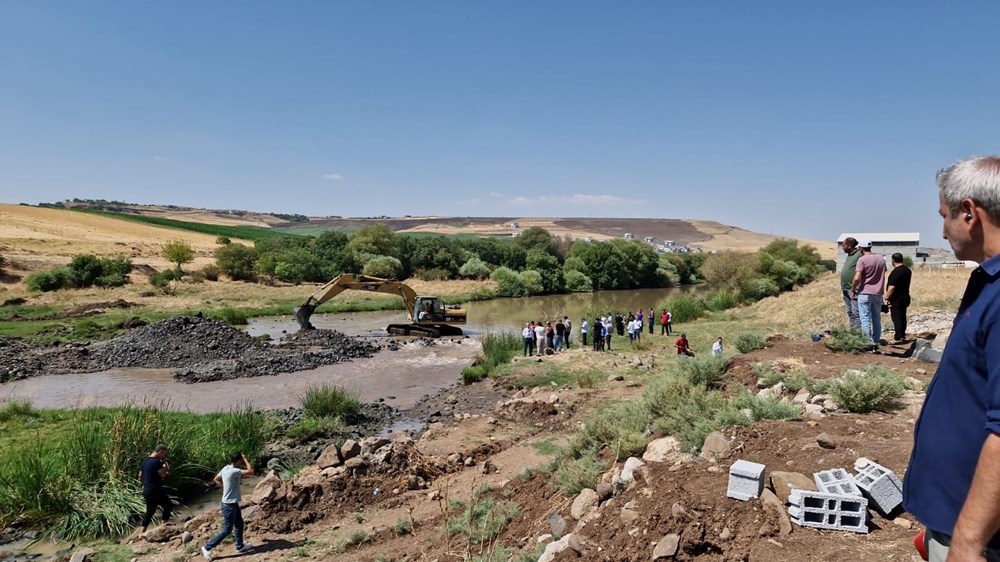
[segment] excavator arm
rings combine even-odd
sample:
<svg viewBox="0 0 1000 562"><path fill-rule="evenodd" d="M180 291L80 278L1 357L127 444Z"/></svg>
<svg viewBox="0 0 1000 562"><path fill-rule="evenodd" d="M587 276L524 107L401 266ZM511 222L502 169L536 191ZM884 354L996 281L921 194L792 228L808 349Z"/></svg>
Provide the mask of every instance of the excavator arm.
<svg viewBox="0 0 1000 562"><path fill-rule="evenodd" d="M346 290L357 290L396 295L403 299L408 319L412 322L417 295L410 287L396 280L345 273L333 279L311 294L303 305L296 307L294 312L296 320L302 329L309 330L314 328L310 321L311 316L317 307Z"/></svg>

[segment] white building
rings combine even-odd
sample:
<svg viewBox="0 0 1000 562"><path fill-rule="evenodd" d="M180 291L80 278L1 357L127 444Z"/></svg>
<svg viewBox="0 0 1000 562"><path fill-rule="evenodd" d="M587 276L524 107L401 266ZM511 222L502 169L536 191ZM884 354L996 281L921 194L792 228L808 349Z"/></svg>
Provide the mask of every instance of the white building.
<svg viewBox="0 0 1000 562"><path fill-rule="evenodd" d="M916 251L919 244L919 233L915 232L903 233L859 233L851 232L841 234L837 240L838 245L837 252L837 272L841 271L846 255L842 247L842 241L848 237L852 237L859 241L868 240L872 241L872 252L884 256L888 264L892 254L898 252L916 262Z"/></svg>

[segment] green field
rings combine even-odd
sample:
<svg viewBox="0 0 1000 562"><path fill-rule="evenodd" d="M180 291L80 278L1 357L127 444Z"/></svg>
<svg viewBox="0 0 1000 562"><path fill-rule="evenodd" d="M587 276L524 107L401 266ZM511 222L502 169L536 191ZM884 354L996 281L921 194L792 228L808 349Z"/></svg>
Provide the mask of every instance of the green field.
<svg viewBox="0 0 1000 562"><path fill-rule="evenodd" d="M75 209L75 211L135 222L176 229L189 231L218 236L224 236L235 239L256 240L300 234L296 232L286 232L269 228L250 226L231 226L192 222L133 214L83 209Z"/></svg>

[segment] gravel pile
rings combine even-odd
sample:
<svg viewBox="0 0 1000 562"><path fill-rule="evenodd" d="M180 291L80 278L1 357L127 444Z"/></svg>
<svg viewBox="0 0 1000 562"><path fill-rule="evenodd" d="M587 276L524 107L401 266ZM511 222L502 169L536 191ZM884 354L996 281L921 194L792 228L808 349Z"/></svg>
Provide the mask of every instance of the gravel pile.
<svg viewBox="0 0 1000 562"><path fill-rule="evenodd" d="M101 371L113 368L175 368L174 377L184 382L201 382L270 375L312 369L322 366L374 355L379 350L377 345L330 330L316 331L322 333L290 336L297 345L285 347L272 347L220 321L193 317L174 317L153 324L136 328L119 337L102 344L32 344L16 338L0 338L0 383L38 375Z"/></svg>

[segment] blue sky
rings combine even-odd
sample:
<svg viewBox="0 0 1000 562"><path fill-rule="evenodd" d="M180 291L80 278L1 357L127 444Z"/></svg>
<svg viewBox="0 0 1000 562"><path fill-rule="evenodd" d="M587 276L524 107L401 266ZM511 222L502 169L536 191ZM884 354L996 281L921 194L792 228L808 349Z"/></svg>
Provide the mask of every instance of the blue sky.
<svg viewBox="0 0 1000 562"><path fill-rule="evenodd" d="M942 246L933 173L958 158L1000 151L999 2L600 2L570 1L448 2L68 2L0 1L0 201L33 203L77 197L323 215L361 216L402 214L701 218L777 234L833 240L841 231L920 231L923 245Z"/></svg>

